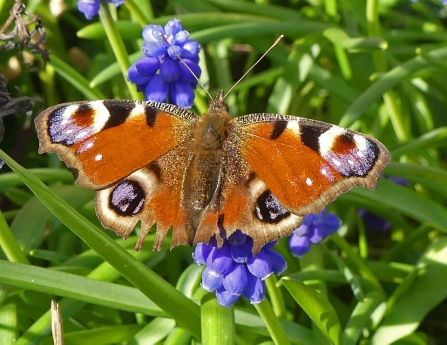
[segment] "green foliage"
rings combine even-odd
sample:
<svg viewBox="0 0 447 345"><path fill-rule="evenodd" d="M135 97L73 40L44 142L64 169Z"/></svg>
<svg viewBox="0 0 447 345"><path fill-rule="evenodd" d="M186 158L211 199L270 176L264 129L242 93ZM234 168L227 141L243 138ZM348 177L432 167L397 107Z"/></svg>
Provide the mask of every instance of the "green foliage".
<svg viewBox="0 0 447 345"><path fill-rule="evenodd" d="M385 170L385 174L403 178L410 184L404 187L382 178L376 191L357 188L339 198L329 206L343 221L342 231L300 258L293 258L288 251L286 239L280 240L278 247L290 266L281 278L267 278L267 300L254 307L242 299L233 307L225 309L200 287L201 268L192 263L190 247L178 247L169 252L169 238L160 252L149 251L155 236L150 234L142 251L134 253L135 235L124 241L108 230L103 230L94 213L93 192L74 186L72 176L54 155L37 155L38 144L30 116L20 113L4 118L5 135L1 145L0 158L7 163L0 172L0 338L6 344L51 344L50 300L57 300L61 307L66 344L188 344L192 343L281 344L413 344L446 343L445 324L447 257L447 173L446 169L447 103L447 49L446 10L440 1L373 0L253 1L222 0L153 2L127 0L120 8L106 6L92 22L87 22L71 0L57 17L46 2L28 1L26 11L40 15L48 36L46 47L51 50L51 61L38 73L17 64L14 50L0 53L0 72L7 77L9 93L18 98L14 85L27 97L41 96L44 108L59 103L87 99L119 98L142 99L122 75L141 54L141 30L144 24L164 24L173 17L181 19L184 27L202 46L202 81L213 95L218 88L228 89L282 33L286 38L238 85L227 99L232 115L260 112L278 112L302 116L350 127L379 138L390 150L394 161ZM392 227L386 232L370 232L357 214L358 208L364 208L390 221ZM204 112L209 99L201 89L196 90L196 112ZM14 0L0 1L0 23L5 23Z"/></svg>

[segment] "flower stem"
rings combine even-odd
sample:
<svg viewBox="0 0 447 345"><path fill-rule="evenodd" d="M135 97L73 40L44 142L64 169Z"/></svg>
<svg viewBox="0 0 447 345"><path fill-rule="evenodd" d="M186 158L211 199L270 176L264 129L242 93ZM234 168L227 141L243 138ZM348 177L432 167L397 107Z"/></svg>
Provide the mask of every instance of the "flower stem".
<svg viewBox="0 0 447 345"><path fill-rule="evenodd" d="M333 49L339 65L341 73L346 80L351 80L353 75L351 66L349 62L348 55L344 48L340 47L341 46L334 45ZM339 16L337 10L337 0L325 0L324 4L326 14L334 20L334 21L339 22Z"/></svg>
<svg viewBox="0 0 447 345"><path fill-rule="evenodd" d="M395 91L389 89L383 96L384 102L398 140L402 142L407 142L411 139L406 122L398 103L398 96ZM368 23L368 32L370 37L380 37L380 29L378 9L378 0L367 0L366 16ZM383 51L375 50L372 54L375 67L378 73L384 73L388 72L388 68L386 58Z"/></svg>
<svg viewBox="0 0 447 345"><path fill-rule="evenodd" d="M137 91L134 85L133 85L127 81L127 71L130 65L129 58L122 39L119 34L111 15L108 5L105 1L102 1L100 6L99 15L102 22L111 46L124 78L125 78L128 89L132 99L137 100L141 100L142 96Z"/></svg>
<svg viewBox="0 0 447 345"><path fill-rule="evenodd" d="M235 327L234 308L233 306L226 308L219 305L215 296L211 294L207 294L202 298L201 311L201 319L202 341L203 344L212 344L221 345L228 344L234 344L236 334Z"/></svg>
<svg viewBox="0 0 447 345"><path fill-rule="evenodd" d="M265 280L268 293L270 297L273 310L276 316L280 318L286 318L287 311L284 300L282 292L280 287L276 286L277 284L277 278L275 275L271 275L268 279Z"/></svg>
<svg viewBox="0 0 447 345"><path fill-rule="evenodd" d="M22 251L20 247L12 233L0 209L0 246L5 254L9 261L14 262L26 264L30 264L26 256Z"/></svg>
<svg viewBox="0 0 447 345"><path fill-rule="evenodd" d="M263 302L254 305L262 319L263 319L270 334L275 344L287 345L291 343L290 342L285 333L280 323L278 318L274 315L273 309L269 301L266 298Z"/></svg>
<svg viewBox="0 0 447 345"><path fill-rule="evenodd" d="M133 0L128 0L123 4L135 18L142 27L143 27L149 23L154 17L151 4L150 2L139 2L138 7Z"/></svg>

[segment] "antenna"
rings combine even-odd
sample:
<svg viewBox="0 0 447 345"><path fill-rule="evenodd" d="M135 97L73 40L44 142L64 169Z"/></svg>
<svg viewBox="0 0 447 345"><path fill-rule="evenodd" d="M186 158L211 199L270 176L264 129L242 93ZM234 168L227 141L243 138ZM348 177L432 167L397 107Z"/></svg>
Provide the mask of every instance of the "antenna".
<svg viewBox="0 0 447 345"><path fill-rule="evenodd" d="M278 44L284 36L285 35L280 35L275 41L267 50L239 79L225 94L222 99L223 101L229 93L243 80L248 73L252 71L255 66ZM191 73L196 80L210 98L210 99L214 99L213 98L203 84L195 74L190 68L183 60L180 56L175 49L173 49L174 53L184 65ZM169 47L173 46L171 44L166 38L163 34L160 34L161 37Z"/></svg>
<svg viewBox="0 0 447 345"><path fill-rule="evenodd" d="M238 85L253 68L270 52L280 41L284 36L285 35L280 35L276 40L258 60L247 70L231 88L227 91L223 97L224 100L228 94Z"/></svg>

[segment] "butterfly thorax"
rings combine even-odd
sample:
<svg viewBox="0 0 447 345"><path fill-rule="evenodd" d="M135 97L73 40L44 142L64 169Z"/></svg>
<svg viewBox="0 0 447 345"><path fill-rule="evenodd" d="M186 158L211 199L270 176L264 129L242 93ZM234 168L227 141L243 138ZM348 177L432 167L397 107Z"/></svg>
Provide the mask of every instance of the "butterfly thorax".
<svg viewBox="0 0 447 345"><path fill-rule="evenodd" d="M194 133L193 154L192 158L188 166L184 182L184 190L185 190L183 203L187 212L189 220L194 229L196 228L200 219L201 212L209 205L219 186L223 159L223 144L228 135L228 127L232 119L227 111L227 106L219 96L219 93L217 98L211 102L208 112L201 116L196 125Z"/></svg>

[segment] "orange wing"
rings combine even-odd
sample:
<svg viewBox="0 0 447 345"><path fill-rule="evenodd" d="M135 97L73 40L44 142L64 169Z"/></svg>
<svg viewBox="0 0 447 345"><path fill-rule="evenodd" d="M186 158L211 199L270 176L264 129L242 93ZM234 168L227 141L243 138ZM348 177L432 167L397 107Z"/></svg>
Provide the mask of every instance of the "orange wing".
<svg viewBox="0 0 447 345"><path fill-rule="evenodd" d="M253 114L238 118L233 130L234 138L238 151L273 194L285 207L294 213L300 215L312 213L319 213L328 202L355 186L365 186L371 189L375 188L376 182L380 172L390 160L390 155L387 149L376 139L357 132L314 120L274 114Z"/></svg>
<svg viewBox="0 0 447 345"><path fill-rule="evenodd" d="M173 226L173 244L192 243L194 230L188 222L182 203L182 185L186 168L192 156L193 132L198 116L182 108L163 103L108 100L62 104L48 109L38 116L35 121L40 141L40 152L56 152L72 171L78 185L97 190L96 197L96 212L104 227L114 230L119 235L127 239L137 222L141 221L141 228L136 248L140 250L144 239L153 224L157 222L157 234L154 249L159 250L168 231Z"/></svg>
<svg viewBox="0 0 447 345"><path fill-rule="evenodd" d="M108 186L129 175L133 172L150 163L182 143L191 139L192 131L198 116L187 110L171 105L153 102L141 102L117 100L78 102L58 105L46 110L36 118L35 122L40 142L39 152L56 152L73 172L78 185L97 190Z"/></svg>
<svg viewBox="0 0 447 345"><path fill-rule="evenodd" d="M221 189L216 194L214 202L205 213L194 242L207 241L207 234L211 232L213 222L219 219L228 236L237 228L254 238L254 252L258 251L265 243L290 234L302 221L304 214L318 214L325 206L339 195L356 186L365 186L371 189L375 188L377 178L384 167L390 160L389 152L380 142L366 135L326 123L291 116L272 114L252 114L237 118L230 124L228 140L224 147L227 159L223 166Z"/></svg>
<svg viewBox="0 0 447 345"><path fill-rule="evenodd" d="M155 222L157 225L156 238L153 246L153 250L159 250L170 228L173 227L172 242L172 247L179 244L191 244L194 236L194 230L188 222L186 211L182 204L182 186L186 169L192 157L192 142L186 142L173 149L144 168L140 169L113 185L96 193L96 212L104 226L113 230L122 237L127 238L138 221L141 221L141 228L135 250L140 249L148 232Z"/></svg>

